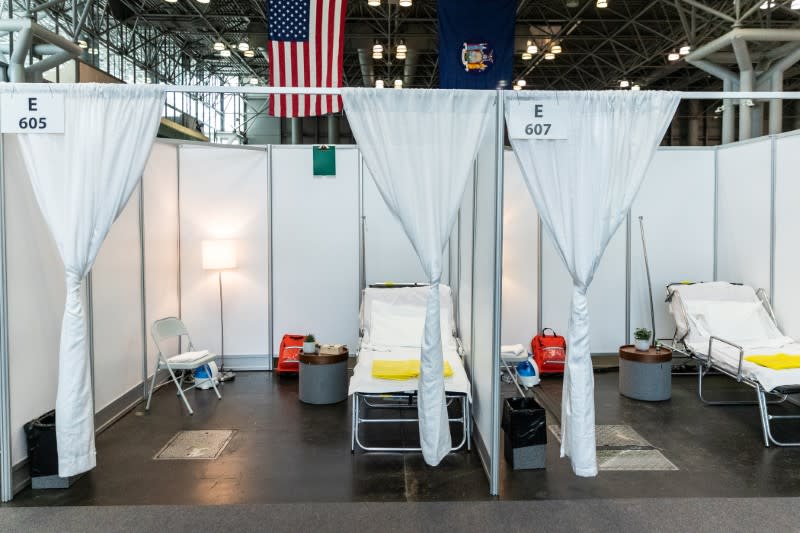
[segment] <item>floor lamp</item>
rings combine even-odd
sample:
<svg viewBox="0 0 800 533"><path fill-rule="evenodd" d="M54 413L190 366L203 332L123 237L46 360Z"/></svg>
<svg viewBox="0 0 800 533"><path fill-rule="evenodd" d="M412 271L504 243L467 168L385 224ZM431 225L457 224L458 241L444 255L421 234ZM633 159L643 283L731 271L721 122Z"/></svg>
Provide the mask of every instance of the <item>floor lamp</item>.
<svg viewBox="0 0 800 533"><path fill-rule="evenodd" d="M220 349L221 363L219 373L219 378L221 382L229 381L235 378L235 373L226 371L224 363L224 330L223 305L222 274L223 270L231 270L237 268L237 261L235 241L229 240L204 240L202 243L202 265L204 270L212 270L218 272L219 294L220 324L221 345Z"/></svg>

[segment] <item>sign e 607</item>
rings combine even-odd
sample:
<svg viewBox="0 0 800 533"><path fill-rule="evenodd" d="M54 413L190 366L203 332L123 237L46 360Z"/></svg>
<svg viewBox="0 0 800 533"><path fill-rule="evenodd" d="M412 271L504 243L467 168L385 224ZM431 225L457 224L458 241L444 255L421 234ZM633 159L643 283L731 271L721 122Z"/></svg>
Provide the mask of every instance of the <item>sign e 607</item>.
<svg viewBox="0 0 800 533"><path fill-rule="evenodd" d="M562 140L567 138L568 124L568 116L566 107L553 100L511 100L508 104L510 108L509 119L509 136L513 139L548 140Z"/></svg>
<svg viewBox="0 0 800 533"><path fill-rule="evenodd" d="M65 104L63 94L41 94L8 93L0 95L0 130L4 133L64 133Z"/></svg>

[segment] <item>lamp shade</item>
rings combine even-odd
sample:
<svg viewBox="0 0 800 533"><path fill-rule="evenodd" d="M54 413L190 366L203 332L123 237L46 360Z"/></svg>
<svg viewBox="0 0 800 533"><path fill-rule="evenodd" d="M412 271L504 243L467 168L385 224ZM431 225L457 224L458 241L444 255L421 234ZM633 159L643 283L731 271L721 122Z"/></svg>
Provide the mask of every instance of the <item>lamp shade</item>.
<svg viewBox="0 0 800 533"><path fill-rule="evenodd" d="M204 270L220 270L233 269L237 267L237 261L235 241L231 240L203 240L201 244L202 250L202 265Z"/></svg>

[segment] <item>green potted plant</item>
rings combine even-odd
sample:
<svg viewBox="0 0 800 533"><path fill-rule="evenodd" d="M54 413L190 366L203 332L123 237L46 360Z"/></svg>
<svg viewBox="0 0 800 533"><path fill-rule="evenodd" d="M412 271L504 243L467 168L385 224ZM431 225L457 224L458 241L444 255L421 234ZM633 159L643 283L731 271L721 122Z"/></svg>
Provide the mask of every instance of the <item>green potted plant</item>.
<svg viewBox="0 0 800 533"><path fill-rule="evenodd" d="M635 349L638 351L648 351L650 347L650 341L652 333L649 329L645 328L637 328L634 333L635 345Z"/></svg>
<svg viewBox="0 0 800 533"><path fill-rule="evenodd" d="M314 335L309 333L305 337L303 345L303 352L307 354L311 354L316 353L316 341Z"/></svg>

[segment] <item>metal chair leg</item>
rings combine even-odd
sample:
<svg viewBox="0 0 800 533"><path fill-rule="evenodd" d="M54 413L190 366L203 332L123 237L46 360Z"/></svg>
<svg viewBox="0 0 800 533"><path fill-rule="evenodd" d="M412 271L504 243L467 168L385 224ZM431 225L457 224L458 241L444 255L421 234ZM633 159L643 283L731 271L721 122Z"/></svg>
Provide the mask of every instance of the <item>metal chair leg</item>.
<svg viewBox="0 0 800 533"><path fill-rule="evenodd" d="M154 392L155 385L157 376L160 369L160 366L157 364L152 378L145 409L145 411L149 411L153 392Z"/></svg>
<svg viewBox="0 0 800 533"><path fill-rule="evenodd" d="M218 399L222 399L221 395L219 391L216 383L212 376L209 376L209 381L210 381Z"/></svg>
<svg viewBox="0 0 800 533"><path fill-rule="evenodd" d="M182 388L179 384L177 379L171 367L167 363L167 369L171 376L173 381L178 389L180 395L189 412L190 415L193 415L193 411L186 397Z"/></svg>

